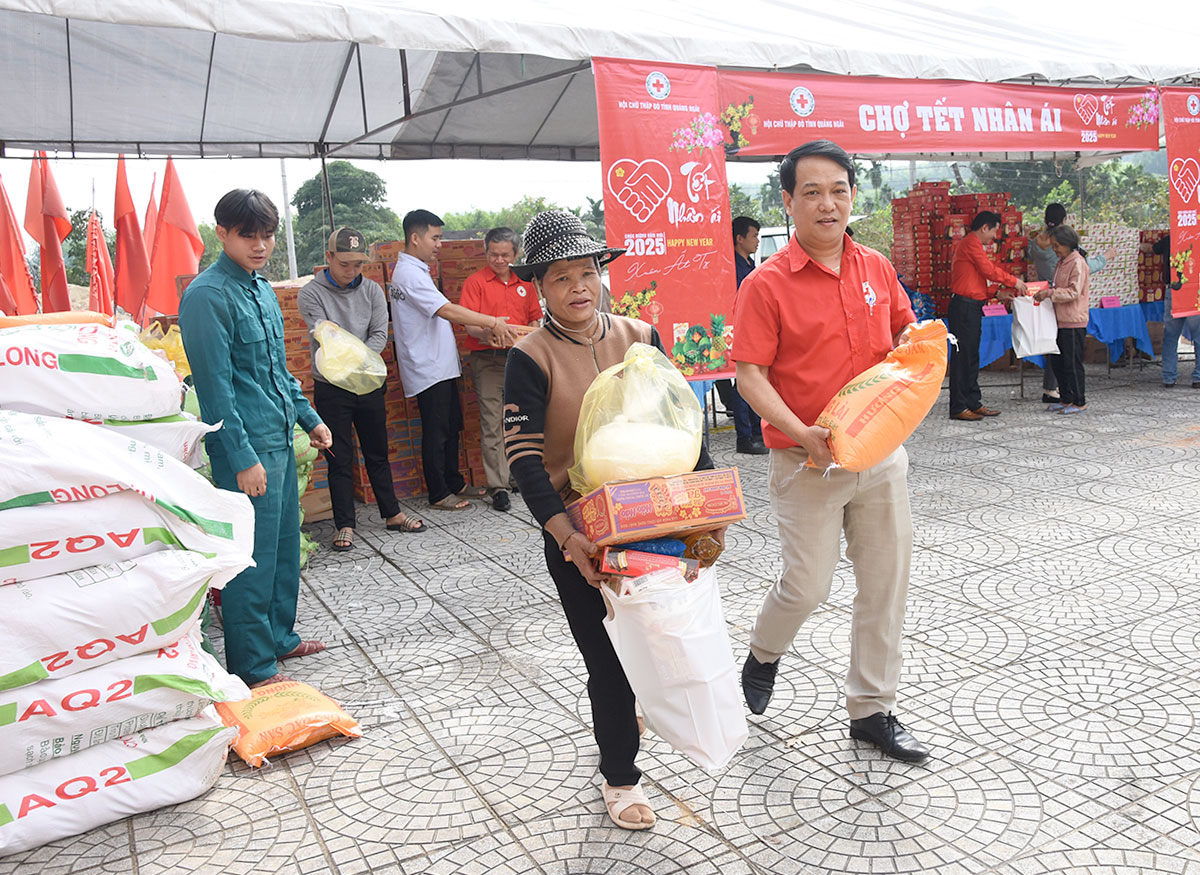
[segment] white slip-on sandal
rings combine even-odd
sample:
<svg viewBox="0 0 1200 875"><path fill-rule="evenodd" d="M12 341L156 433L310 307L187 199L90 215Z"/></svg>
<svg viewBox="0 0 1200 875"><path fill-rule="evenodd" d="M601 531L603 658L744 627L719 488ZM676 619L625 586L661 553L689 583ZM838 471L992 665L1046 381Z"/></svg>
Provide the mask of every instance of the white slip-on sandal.
<svg viewBox="0 0 1200 875"><path fill-rule="evenodd" d="M605 782L602 785L602 794L610 819L619 827L629 830L640 830L648 828L654 825L656 818L647 798L638 784L627 790L625 789L613 788ZM652 812L650 822L624 820L621 816L629 808L634 805L643 805Z"/></svg>

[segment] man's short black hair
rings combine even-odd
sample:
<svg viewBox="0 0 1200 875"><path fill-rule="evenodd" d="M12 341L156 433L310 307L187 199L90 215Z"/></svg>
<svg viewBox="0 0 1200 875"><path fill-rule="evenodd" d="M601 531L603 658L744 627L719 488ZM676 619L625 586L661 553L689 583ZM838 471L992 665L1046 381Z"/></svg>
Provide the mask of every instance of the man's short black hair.
<svg viewBox="0 0 1200 875"><path fill-rule="evenodd" d="M409 212L403 217L402 225L406 245L414 233L422 233L430 227L444 227L444 222L440 217L430 211L422 209L418 209Z"/></svg>
<svg viewBox="0 0 1200 875"><path fill-rule="evenodd" d="M833 161L844 168L847 172L848 181L851 186L855 186L856 170L854 161L846 151L831 141L823 139L808 142L791 150L781 163L779 171L782 189L790 195L794 194L796 182L795 167L798 161L808 157L823 157Z"/></svg>
<svg viewBox="0 0 1200 875"><path fill-rule="evenodd" d="M214 211L216 224L231 231L238 231L242 233L257 234L268 231L275 233L279 224L278 211L270 198L261 191L249 189L235 189L224 194L216 205Z"/></svg>
<svg viewBox="0 0 1200 875"><path fill-rule="evenodd" d="M761 230L761 224L756 220L747 216L739 216L733 219L732 228L735 243L740 238L745 237L751 229Z"/></svg>
<svg viewBox="0 0 1200 875"><path fill-rule="evenodd" d="M974 218L970 227L970 231L976 231L982 228L988 227L997 226L1001 223L1001 217L997 212L984 210L979 212Z"/></svg>
<svg viewBox="0 0 1200 875"><path fill-rule="evenodd" d="M516 232L513 229L505 226L489 229L484 238L485 248L493 244L511 243L515 253L519 248Z"/></svg>
<svg viewBox="0 0 1200 875"><path fill-rule="evenodd" d="M1047 206L1044 213L1044 219L1046 226L1052 228L1055 226L1063 224L1065 221L1067 213L1065 206L1060 203L1052 203Z"/></svg>

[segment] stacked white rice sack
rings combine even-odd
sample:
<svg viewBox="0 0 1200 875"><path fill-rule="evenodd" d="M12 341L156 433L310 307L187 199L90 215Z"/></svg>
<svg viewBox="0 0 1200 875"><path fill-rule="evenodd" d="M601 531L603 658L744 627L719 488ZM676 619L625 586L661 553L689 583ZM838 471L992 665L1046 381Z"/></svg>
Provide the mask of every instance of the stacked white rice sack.
<svg viewBox="0 0 1200 875"><path fill-rule="evenodd" d="M181 385L170 364L142 346L133 329L90 325L40 325L0 330L0 642L0 857L137 813L191 799L209 789L221 771L235 731L224 727L211 703L249 698L249 690L202 649L198 622L209 588L220 588L252 563L253 512L246 496L216 489L191 468L205 426L180 415Z"/></svg>

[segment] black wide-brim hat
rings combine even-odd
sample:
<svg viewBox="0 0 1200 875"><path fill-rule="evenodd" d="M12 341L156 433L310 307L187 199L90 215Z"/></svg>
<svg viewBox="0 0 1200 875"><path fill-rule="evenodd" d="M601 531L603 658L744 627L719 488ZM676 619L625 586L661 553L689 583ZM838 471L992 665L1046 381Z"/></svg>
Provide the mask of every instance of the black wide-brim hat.
<svg viewBox="0 0 1200 875"><path fill-rule="evenodd" d="M555 209L538 213L531 219L524 232L523 243L526 254L524 263L510 265L511 270L522 280L532 280L535 268L562 260L595 256L603 266L627 251L622 248L610 248L592 238L587 232L581 219L568 211Z"/></svg>

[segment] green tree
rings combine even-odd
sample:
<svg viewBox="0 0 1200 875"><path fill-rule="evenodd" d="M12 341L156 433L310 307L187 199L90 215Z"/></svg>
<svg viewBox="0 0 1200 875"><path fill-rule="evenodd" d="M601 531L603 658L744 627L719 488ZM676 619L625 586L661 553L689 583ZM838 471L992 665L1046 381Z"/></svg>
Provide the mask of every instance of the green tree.
<svg viewBox="0 0 1200 875"><path fill-rule="evenodd" d="M70 211L72 230L62 244L63 256L67 280L70 284L85 286L90 285L91 280L86 261L87 228L91 210ZM115 230L104 229L104 235L110 258L115 264ZM103 227L103 214L99 214Z"/></svg>
<svg viewBox="0 0 1200 875"><path fill-rule="evenodd" d="M575 211L583 221L586 229L597 240L604 241L606 232L603 197L593 199L589 196L585 196L588 203L586 208L579 208Z"/></svg>
<svg viewBox="0 0 1200 875"><path fill-rule="evenodd" d="M199 270L202 271L213 263L222 251L222 247L216 235L215 226L210 224L202 223L197 226L205 247L199 263Z"/></svg>
<svg viewBox="0 0 1200 875"><path fill-rule="evenodd" d="M398 240L403 238L401 219L385 205L387 184L377 174L358 168L346 161L335 161L326 165L335 226L352 226L370 241ZM298 272L307 273L315 265L323 263L327 239L331 231L324 205L324 186L320 173L300 185L291 201L296 209L294 228ZM276 237L280 244L286 244L282 228ZM286 266L286 251L282 259ZM281 275L287 276L285 266Z"/></svg>

